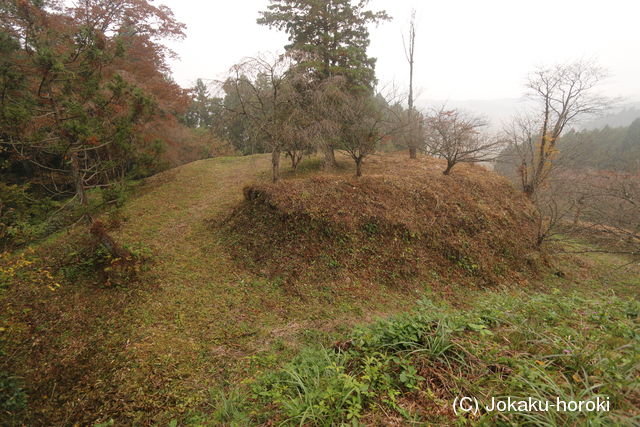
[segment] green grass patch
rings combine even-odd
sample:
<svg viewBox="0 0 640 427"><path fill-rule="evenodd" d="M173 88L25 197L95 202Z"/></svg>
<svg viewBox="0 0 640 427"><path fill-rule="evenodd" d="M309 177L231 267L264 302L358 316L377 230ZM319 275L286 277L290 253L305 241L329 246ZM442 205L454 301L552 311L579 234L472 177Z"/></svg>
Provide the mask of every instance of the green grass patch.
<svg viewBox="0 0 640 427"><path fill-rule="evenodd" d="M506 425L631 425L638 420L638 367L640 363L640 305L639 301L608 294L583 295L579 291L566 294L557 289L550 293L497 292L484 295L473 310L459 310L423 299L416 311L355 329L349 339L330 347L307 347L281 369L265 372L248 385L231 390L233 398L219 402L214 420L233 424L261 424L269 420L286 425L317 425L322 426L379 422L384 423L399 419L409 422L445 424ZM610 399L611 412L558 412L504 413L481 411L476 415L455 415L451 406L456 396L474 396L484 405L490 405L492 397L521 399L530 397L541 401Z"/></svg>

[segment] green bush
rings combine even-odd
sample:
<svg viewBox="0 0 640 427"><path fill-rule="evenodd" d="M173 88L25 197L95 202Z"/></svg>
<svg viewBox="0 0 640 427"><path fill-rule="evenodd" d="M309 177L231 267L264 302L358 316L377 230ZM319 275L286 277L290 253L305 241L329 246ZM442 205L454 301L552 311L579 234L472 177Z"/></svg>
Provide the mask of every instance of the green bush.
<svg viewBox="0 0 640 427"><path fill-rule="evenodd" d="M27 243L46 234L50 226L45 221L49 212L57 207L58 203L49 198L39 198L29 193L29 185L12 185L0 182L0 249L7 249Z"/></svg>
<svg viewBox="0 0 640 427"><path fill-rule="evenodd" d="M112 184L112 185L102 188L101 193L102 203L106 205L113 205L117 207L122 207L128 198L130 193L130 184L126 181L121 181Z"/></svg>

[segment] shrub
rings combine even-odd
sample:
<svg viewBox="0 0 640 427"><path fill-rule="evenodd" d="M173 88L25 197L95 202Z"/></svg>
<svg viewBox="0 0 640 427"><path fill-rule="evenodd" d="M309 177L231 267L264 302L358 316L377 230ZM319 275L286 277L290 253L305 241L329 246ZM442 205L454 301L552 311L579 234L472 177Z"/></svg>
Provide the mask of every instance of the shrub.
<svg viewBox="0 0 640 427"><path fill-rule="evenodd" d="M120 181L102 189L101 196L103 204L108 205L113 205L119 208L123 206L127 199L129 195L130 191L130 184L126 181Z"/></svg>
<svg viewBox="0 0 640 427"><path fill-rule="evenodd" d="M57 207L58 203L49 198L37 197L29 193L29 185L10 185L0 181L0 249L7 250L27 243L46 234L51 227L45 220L49 212Z"/></svg>

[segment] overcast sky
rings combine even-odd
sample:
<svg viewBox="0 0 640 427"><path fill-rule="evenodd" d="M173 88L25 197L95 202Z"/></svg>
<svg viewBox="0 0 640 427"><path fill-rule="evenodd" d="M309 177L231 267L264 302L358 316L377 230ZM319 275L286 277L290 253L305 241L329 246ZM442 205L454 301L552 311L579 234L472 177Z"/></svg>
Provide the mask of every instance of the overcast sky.
<svg viewBox="0 0 640 427"><path fill-rule="evenodd" d="M394 83L403 89L408 79L408 68L402 50L402 33L406 31L411 9L417 10L416 73L415 84L422 102L431 99L455 101L464 100L514 98L521 97L526 74L536 66L587 58L596 59L612 75L602 87L604 94L640 101L640 0L448 0L444 1L386 0L371 0L371 9L385 9L394 19L371 30L370 55L377 58L377 75L381 84ZM164 0L159 2L172 8L179 20L187 24L187 39L170 45L181 57L171 63L175 78L184 87L192 86L196 78L217 79L223 77L230 66L244 57L261 52L280 52L287 40L286 34L255 24L259 11L266 8L268 0Z"/></svg>

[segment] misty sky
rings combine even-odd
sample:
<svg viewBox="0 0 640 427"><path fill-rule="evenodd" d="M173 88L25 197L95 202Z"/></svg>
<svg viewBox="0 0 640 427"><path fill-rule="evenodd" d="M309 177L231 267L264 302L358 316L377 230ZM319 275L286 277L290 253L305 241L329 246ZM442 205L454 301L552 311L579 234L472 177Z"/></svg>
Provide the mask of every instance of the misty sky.
<svg viewBox="0 0 640 427"><path fill-rule="evenodd" d="M622 96L633 101L640 100L640 0L449 0L443 1L371 0L371 9L385 9L394 19L371 30L370 55L378 59L376 70L380 84L394 84L404 89L408 78L408 69L402 49L402 33L406 31L411 9L417 10L416 84L421 101L515 98L521 96L527 73L536 66L587 58L596 59L612 75L602 87L604 93L611 96ZM188 25L186 40L170 45L181 57L171 63L175 78L183 87L192 86L196 78L221 79L232 64L247 56L262 52L281 52L287 39L285 34L256 24L257 12L266 8L268 0L225 0L207 1L185 0L163 0L165 4L173 9L177 18Z"/></svg>

